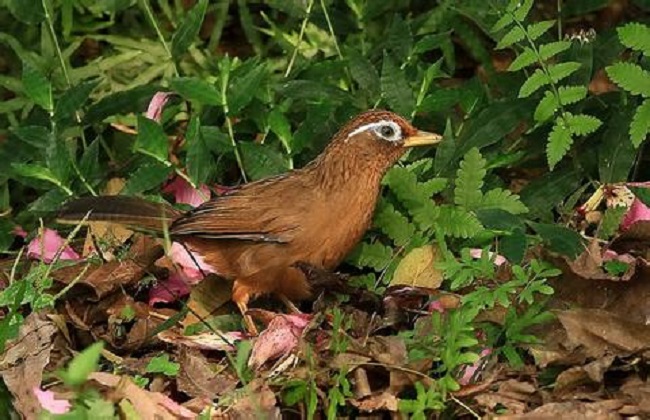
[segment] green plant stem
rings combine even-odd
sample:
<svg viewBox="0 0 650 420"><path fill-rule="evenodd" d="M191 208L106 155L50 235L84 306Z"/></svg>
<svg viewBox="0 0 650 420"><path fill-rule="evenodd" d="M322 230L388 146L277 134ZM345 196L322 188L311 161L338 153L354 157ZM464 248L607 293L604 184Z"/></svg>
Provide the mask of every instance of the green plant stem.
<svg viewBox="0 0 650 420"><path fill-rule="evenodd" d="M562 9L563 3L562 5L562 0L557 0L557 11L558 19L557 17L558 27L558 40L562 40L563 31L562 30Z"/></svg>
<svg viewBox="0 0 650 420"><path fill-rule="evenodd" d="M235 137L232 123L229 112L229 108L227 96L227 90L229 79L229 69L227 72L223 72L221 83L221 92L223 100L223 110L225 117L225 121L228 134L241 175L244 182L248 182L243 160L239 151Z"/></svg>
<svg viewBox="0 0 650 420"><path fill-rule="evenodd" d="M175 76L178 76L179 74L178 70L169 46L165 40L163 35L157 22L154 16L152 11L148 0L141 0L141 4L144 9L147 18L154 29L156 33L158 38L169 58L172 63L172 66Z"/></svg>
<svg viewBox="0 0 650 420"><path fill-rule="evenodd" d="M302 22L298 40L295 46L291 57L284 75L285 79L290 74L296 59L298 51L303 39L306 28L306 26L309 21L314 4L314 0L310 0L308 4L305 17Z"/></svg>
<svg viewBox="0 0 650 420"><path fill-rule="evenodd" d="M53 21L52 17L50 13L49 2L46 0L42 0L42 5L44 10L45 16L46 26L52 41L55 47L56 53L61 66L62 73L66 82L66 87L70 88L72 84L70 78L65 60L62 53L54 27Z"/></svg>

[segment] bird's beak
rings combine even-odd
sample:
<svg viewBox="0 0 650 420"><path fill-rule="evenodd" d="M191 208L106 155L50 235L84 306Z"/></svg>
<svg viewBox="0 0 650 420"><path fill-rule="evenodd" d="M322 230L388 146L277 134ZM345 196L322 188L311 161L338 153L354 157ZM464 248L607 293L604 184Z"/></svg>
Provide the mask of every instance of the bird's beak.
<svg viewBox="0 0 650 420"><path fill-rule="evenodd" d="M410 136L405 139L403 143L403 147L411 147L427 145L433 145L441 142L443 138L441 135L424 131L419 131L414 135Z"/></svg>

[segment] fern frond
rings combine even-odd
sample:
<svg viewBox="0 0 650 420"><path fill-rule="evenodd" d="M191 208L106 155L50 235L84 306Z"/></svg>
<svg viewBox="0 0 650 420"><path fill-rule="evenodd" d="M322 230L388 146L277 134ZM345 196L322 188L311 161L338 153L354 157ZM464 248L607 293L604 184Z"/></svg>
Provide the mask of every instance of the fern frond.
<svg viewBox="0 0 650 420"><path fill-rule="evenodd" d="M547 147L547 158L549 166L551 169L565 156L573 142L573 138L571 134L571 131L563 118L558 118L555 123L549 136Z"/></svg>
<svg viewBox="0 0 650 420"><path fill-rule="evenodd" d="M511 72L520 70L537 62L537 57L531 47L525 47L523 51L516 57L510 65L508 69Z"/></svg>
<svg viewBox="0 0 650 420"><path fill-rule="evenodd" d="M539 46L539 52L541 60L547 60L564 51L570 48L572 42L568 41L557 41L546 44Z"/></svg>
<svg viewBox="0 0 650 420"><path fill-rule="evenodd" d="M462 206L468 209L473 209L481 203L482 195L481 189L483 185L483 180L486 174L486 161L481 155L477 148L472 148L464 157L457 172L456 187L454 193L454 201L457 205Z"/></svg>
<svg viewBox="0 0 650 420"><path fill-rule="evenodd" d="M576 115L566 112L568 113L564 113L564 117L569 129L573 135L586 135L591 133L597 130L603 123L597 118L590 115L584 114L576 114Z"/></svg>
<svg viewBox="0 0 650 420"><path fill-rule="evenodd" d="M650 73L639 66L628 62L619 62L607 67L606 66L606 71L610 79L611 79L619 86L625 90L635 95L641 95L644 97L650 97Z"/></svg>
<svg viewBox="0 0 650 420"><path fill-rule="evenodd" d="M469 238L474 236L478 233L483 230L483 227L475 215L462 208L445 205L439 207L440 211L438 216L436 225L444 235L461 238Z"/></svg>
<svg viewBox="0 0 650 420"><path fill-rule="evenodd" d="M482 209L488 209L493 208L505 210L512 214L520 214L527 213L528 209L520 200L519 196L513 194L511 191L498 188L489 191L485 194L479 207Z"/></svg>
<svg viewBox="0 0 650 420"><path fill-rule="evenodd" d="M398 246L405 246L415 234L415 228L403 214L397 210L395 208L392 204L386 201L382 201L378 207L374 219L374 224Z"/></svg>
<svg viewBox="0 0 650 420"><path fill-rule="evenodd" d="M629 132L631 140L635 147L638 147L645 139L650 131L650 99L646 99L636 110L630 125L630 129Z"/></svg>
<svg viewBox="0 0 650 420"><path fill-rule="evenodd" d="M547 21L543 21L531 24L527 26L527 31L529 38L533 41L540 37L549 30L555 25L555 20L549 20Z"/></svg>
<svg viewBox="0 0 650 420"><path fill-rule="evenodd" d="M532 0L522 0L524 1L513 0L509 6L514 8L510 10L513 14L515 19L520 22L524 20L530 11L533 5L534 1Z"/></svg>
<svg viewBox="0 0 650 420"><path fill-rule="evenodd" d="M618 34L622 44L631 49L642 52L646 57L650 57L650 27L646 25L637 22L633 22L617 29Z"/></svg>
<svg viewBox="0 0 650 420"><path fill-rule="evenodd" d="M379 242L369 243L363 242L356 248L355 252L351 255L350 259L356 266L372 268L377 271L380 271L386 268L387 262L391 260L393 253L392 248Z"/></svg>
<svg viewBox="0 0 650 420"><path fill-rule="evenodd" d="M501 39L497 44L496 49L503 49L508 47L518 42L519 42L525 38L525 34L524 30L519 26L515 26L508 31Z"/></svg>
<svg viewBox="0 0 650 420"><path fill-rule="evenodd" d="M491 30L493 32L497 32L504 29L512 23L513 23L513 19L510 14L504 14L504 15L500 17L494 25Z"/></svg>

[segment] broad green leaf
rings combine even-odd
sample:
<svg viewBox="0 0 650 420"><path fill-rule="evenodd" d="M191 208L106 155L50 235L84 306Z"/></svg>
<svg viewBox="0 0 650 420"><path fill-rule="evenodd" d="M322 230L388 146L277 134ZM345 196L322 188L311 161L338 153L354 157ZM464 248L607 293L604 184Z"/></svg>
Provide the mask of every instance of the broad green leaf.
<svg viewBox="0 0 650 420"><path fill-rule="evenodd" d="M606 66L606 71L611 80L613 80L618 86L635 95L641 95L644 97L650 97L650 73L639 66L628 62L619 62L607 67Z"/></svg>
<svg viewBox="0 0 650 420"><path fill-rule="evenodd" d="M89 107L84 119L89 123L101 121L110 116L119 114L124 115L135 112L142 112L146 110L148 103L152 97L159 89L158 86L142 86L125 91L118 92L104 97L99 101L93 104Z"/></svg>
<svg viewBox="0 0 650 420"><path fill-rule="evenodd" d="M66 385L75 387L83 385L87 380L89 375L98 369L101 353L104 347L104 343L100 341L93 344L74 357L65 371L58 373L66 384Z"/></svg>
<svg viewBox="0 0 650 420"><path fill-rule="evenodd" d="M52 94L52 88L51 84L43 74L37 69L27 62L23 62L23 70L22 77L23 89L27 96L39 106L51 113L54 106Z"/></svg>
<svg viewBox="0 0 650 420"><path fill-rule="evenodd" d="M171 49L172 55L175 59L179 59L181 56L190 46L197 37L199 33L208 5L208 0L199 0L190 11L186 15L181 24L173 35L171 43Z"/></svg>
<svg viewBox="0 0 650 420"><path fill-rule="evenodd" d="M186 166L188 175L194 184L198 186L207 182L210 176L212 170L215 166L215 160L201 132L201 126L199 117L195 115L191 119L188 125L186 134L187 148Z"/></svg>
<svg viewBox="0 0 650 420"><path fill-rule="evenodd" d="M641 143L645 140L650 130L650 99L645 99L645 101L638 106L630 124L630 131L629 129L630 138L634 146L638 148Z"/></svg>
<svg viewBox="0 0 650 420"><path fill-rule="evenodd" d="M650 189L645 187L629 187L630 191L646 206L650 206ZM627 210L627 208L623 206L616 206L618 207L614 207L614 209L621 208Z"/></svg>
<svg viewBox="0 0 650 420"><path fill-rule="evenodd" d="M49 169L35 164L12 163L11 166L13 170L17 175L49 182L64 190L68 195L72 195L72 191Z"/></svg>
<svg viewBox="0 0 650 420"><path fill-rule="evenodd" d="M80 111L80 108L84 105L91 93L99 83L98 81L86 81L75 86L66 91L57 101L54 113L54 117L57 121L61 121L74 118L76 112Z"/></svg>
<svg viewBox="0 0 650 420"><path fill-rule="evenodd" d="M630 110L624 108L615 110L606 122L598 152L599 158L599 169L600 181L604 183L624 182L628 180L628 176L636 158L637 152L629 138L629 123L631 116Z"/></svg>
<svg viewBox="0 0 650 420"><path fill-rule="evenodd" d="M289 170L287 160L282 153L270 145L262 144L251 142L240 142L238 146L241 152L245 170L252 180L256 180L279 174Z"/></svg>
<svg viewBox="0 0 650 420"><path fill-rule="evenodd" d="M543 21L531 24L527 27L527 31L528 35L533 41L538 39L540 37L555 25L555 20L549 20L547 21Z"/></svg>
<svg viewBox="0 0 650 420"><path fill-rule="evenodd" d="M141 115L137 115L137 122L138 132L134 147L135 151L145 154L170 167L168 159L169 149L169 141L161 125L154 121Z"/></svg>
<svg viewBox="0 0 650 420"><path fill-rule="evenodd" d="M638 22L631 22L622 27L618 27L617 31L622 44L631 49L642 52L646 57L650 57L650 27Z"/></svg>
<svg viewBox="0 0 650 420"><path fill-rule="evenodd" d="M546 151L549 167L552 170L558 162L565 156L573 142L572 131L562 118L558 118L555 123L549 135Z"/></svg>
<svg viewBox="0 0 650 420"><path fill-rule="evenodd" d="M99 180L102 176L99 161L99 152L101 140L98 136L85 150L78 164L80 173L93 185L95 180Z"/></svg>
<svg viewBox="0 0 650 420"><path fill-rule="evenodd" d="M584 114L579 114L575 115L567 112L564 115L565 120L572 135L586 135L592 133L598 129L603 123L597 118L590 115Z"/></svg>
<svg viewBox="0 0 650 420"><path fill-rule="evenodd" d="M265 64L255 60L251 60L237 70L241 71L231 72L231 80L228 87L228 102L230 115L235 115L250 103L253 98L258 92L261 87L262 83L268 74Z"/></svg>
<svg viewBox="0 0 650 420"><path fill-rule="evenodd" d="M374 225L376 226L394 242L396 246L403 246L407 244L415 234L415 228L403 214L395 209L393 205L386 200L382 200L376 210L373 221Z"/></svg>
<svg viewBox="0 0 650 420"><path fill-rule="evenodd" d="M413 92L406 78L405 74L388 54L384 52L383 65L381 79L381 88L383 97L392 110L406 117L410 117L414 107L415 103Z"/></svg>
<svg viewBox="0 0 650 420"><path fill-rule="evenodd" d="M49 140L50 131L46 128L42 126L21 126L11 130L11 133L18 137L22 141L30 145L40 149L43 149L47 147Z"/></svg>
<svg viewBox="0 0 650 420"><path fill-rule="evenodd" d="M503 49L523 40L525 36L525 31L519 26L515 26L508 31L501 39L497 44L496 49Z"/></svg>
<svg viewBox="0 0 650 420"><path fill-rule="evenodd" d="M579 234L572 230L555 224L530 223L531 226L547 244L549 250L571 258L575 258L585 250L582 238Z"/></svg>
<svg viewBox="0 0 650 420"><path fill-rule="evenodd" d="M195 101L201 104L218 106L223 104L223 99L221 94L214 85L196 77L179 77L171 80L169 87L186 99L191 101Z"/></svg>
<svg viewBox="0 0 650 420"><path fill-rule="evenodd" d="M291 126L289 120L285 116L278 108L274 108L269 114L268 119L269 127L272 132L276 134L282 143L287 153L287 154L291 155L292 151L292 137Z"/></svg>
<svg viewBox="0 0 650 420"><path fill-rule="evenodd" d="M481 191L483 184L483 180L486 174L486 161L481 155L477 148L472 148L465 156L457 173L456 184L454 192L454 201L457 205L465 207L467 209L474 209L480 206L483 195Z"/></svg>
<svg viewBox="0 0 650 420"><path fill-rule="evenodd" d="M167 180L173 169L171 166L167 166L156 161L149 161L138 165L137 169L133 172L127 181L121 194L128 195L132 195L139 194L152 189L158 189Z"/></svg>
<svg viewBox="0 0 650 420"><path fill-rule="evenodd" d="M516 229L524 230L525 226L521 217L516 215L505 209L497 208L486 208L477 210L476 213L477 217L484 227L487 229L499 231L510 232Z"/></svg>
<svg viewBox="0 0 650 420"><path fill-rule="evenodd" d="M45 12L43 6L43 0L6 0L5 5L16 18L21 21L28 24L38 24L45 19Z"/></svg>
<svg viewBox="0 0 650 420"><path fill-rule="evenodd" d="M522 69L528 66L538 62L537 57L534 52L530 47L525 47L523 51L517 56L509 66L508 71L517 71Z"/></svg>

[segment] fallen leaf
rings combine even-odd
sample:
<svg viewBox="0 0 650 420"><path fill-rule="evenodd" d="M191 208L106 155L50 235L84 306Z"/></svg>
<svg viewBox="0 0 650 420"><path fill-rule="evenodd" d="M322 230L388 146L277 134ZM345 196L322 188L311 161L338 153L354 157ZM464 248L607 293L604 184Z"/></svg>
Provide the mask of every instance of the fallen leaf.
<svg viewBox="0 0 650 420"><path fill-rule="evenodd" d="M440 251L435 245L426 245L425 246L413 249L403 258L396 269L391 282L391 286L402 285L432 289L438 289L443 279L442 272L435 267L435 263L440 260Z"/></svg>
<svg viewBox="0 0 650 420"><path fill-rule="evenodd" d="M27 252L28 257L40 260L48 264L52 262L56 257L60 260L78 260L81 258L69 245L65 245L65 239L60 236L56 230L46 228L41 230L36 238L32 239L28 245Z"/></svg>
<svg viewBox="0 0 650 420"><path fill-rule="evenodd" d="M178 389L191 397L204 397L209 400L213 400L225 393L233 391L236 387L239 381L237 377L226 372L223 365L220 366L209 362L205 356L197 350L186 348L181 348L178 361L180 366L180 370L177 376L177 383Z"/></svg>
<svg viewBox="0 0 650 420"><path fill-rule="evenodd" d="M311 315L302 314L296 315L289 315L279 314L270 322L268 326L255 340L248 364L249 367L255 370L259 369L267 361L274 360L290 353L297 347L300 337L311 319Z"/></svg>
<svg viewBox="0 0 650 420"><path fill-rule="evenodd" d="M160 281L153 287L149 291L149 299L148 303L151 307L157 303L167 303L174 302L179 299L190 294L190 285L177 273L170 273L169 277L166 280Z"/></svg>
<svg viewBox="0 0 650 420"><path fill-rule="evenodd" d="M193 207L197 207L210 199L211 194L209 188L202 184L198 189L189 184L185 179L177 175L173 180L163 187L162 191L173 195L176 203L183 204L187 204Z"/></svg>
<svg viewBox="0 0 650 420"><path fill-rule="evenodd" d="M172 329L160 332L157 336L160 340L171 344L185 346L191 348L206 350L227 351L233 350L233 343L240 340L245 339L244 334L238 331L228 332L221 334L217 334L210 332L206 332L194 335L185 335Z"/></svg>
<svg viewBox="0 0 650 420"><path fill-rule="evenodd" d="M399 408L399 399L393 394L384 391L383 392L371 395L362 399L352 399L348 402L360 411L369 413L380 410L386 410L392 412L397 412Z"/></svg>
<svg viewBox="0 0 650 420"><path fill-rule="evenodd" d="M53 414L64 414L70 411L71 405L69 401L65 399L57 399L54 392L50 391L45 391L38 387L34 387L33 392L41 407L47 411Z"/></svg>

